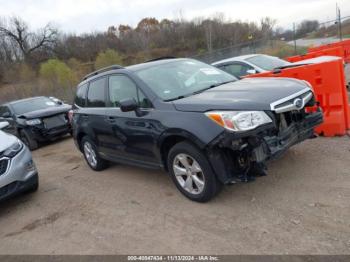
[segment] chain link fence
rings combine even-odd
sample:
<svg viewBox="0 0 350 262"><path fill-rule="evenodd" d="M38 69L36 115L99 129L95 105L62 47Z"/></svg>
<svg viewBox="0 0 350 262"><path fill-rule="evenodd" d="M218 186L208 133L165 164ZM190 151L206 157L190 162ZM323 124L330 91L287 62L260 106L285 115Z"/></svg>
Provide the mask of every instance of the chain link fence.
<svg viewBox="0 0 350 262"><path fill-rule="evenodd" d="M264 53L268 49L273 49L276 45L275 40L260 39L260 40L251 41L234 45L227 47L219 49L214 50L200 54L192 56L192 58L202 61L209 64L220 60L232 57L249 54L260 53Z"/></svg>

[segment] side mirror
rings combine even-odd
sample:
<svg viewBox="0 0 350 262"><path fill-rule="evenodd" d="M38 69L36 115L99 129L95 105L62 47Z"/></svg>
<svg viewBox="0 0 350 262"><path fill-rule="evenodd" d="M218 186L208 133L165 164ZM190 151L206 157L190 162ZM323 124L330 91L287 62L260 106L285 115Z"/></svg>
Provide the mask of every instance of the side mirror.
<svg viewBox="0 0 350 262"><path fill-rule="evenodd" d="M258 72L254 69L250 69L245 72L248 74L255 74Z"/></svg>
<svg viewBox="0 0 350 262"><path fill-rule="evenodd" d="M6 121L2 122L0 122L0 130L5 128L9 126L9 123Z"/></svg>
<svg viewBox="0 0 350 262"><path fill-rule="evenodd" d="M138 107L138 105L134 98L130 98L122 100L120 102L120 108L122 112L126 112L135 111Z"/></svg>

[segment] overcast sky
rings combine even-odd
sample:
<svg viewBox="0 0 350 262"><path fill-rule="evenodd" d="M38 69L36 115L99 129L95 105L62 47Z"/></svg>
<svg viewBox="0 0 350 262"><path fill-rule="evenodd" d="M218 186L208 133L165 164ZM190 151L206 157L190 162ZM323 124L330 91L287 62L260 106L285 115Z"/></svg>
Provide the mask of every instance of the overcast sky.
<svg viewBox="0 0 350 262"><path fill-rule="evenodd" d="M321 21L331 20L335 18L335 2L341 7L342 15L346 16L350 16L350 0L234 0L116 0L6 0L0 0L0 16L19 16L30 24L34 28L39 28L49 22L53 22L57 26L63 31L77 33L100 31L106 30L111 25L128 24L134 27L140 19L144 17L155 17L160 20L163 18L168 18L172 19L182 17L187 19L191 19L197 17L207 17L212 16L216 13L223 13L227 19L233 20L252 21L258 21L261 17L268 16L277 20L277 24L287 28L291 28L294 21L299 22L304 19L317 19Z"/></svg>

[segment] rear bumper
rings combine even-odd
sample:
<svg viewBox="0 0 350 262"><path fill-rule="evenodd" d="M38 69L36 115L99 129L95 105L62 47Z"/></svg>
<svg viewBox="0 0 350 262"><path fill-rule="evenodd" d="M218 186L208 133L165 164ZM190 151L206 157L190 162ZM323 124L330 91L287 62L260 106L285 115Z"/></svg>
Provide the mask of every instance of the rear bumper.
<svg viewBox="0 0 350 262"><path fill-rule="evenodd" d="M215 171L217 176L222 183L228 183L236 181L248 173L249 169L253 163L262 164L269 160L277 158L292 146L314 136L314 128L323 122L323 115L320 110L307 115L302 121L293 123L283 130L276 132L276 128L274 124L263 126L247 133L235 134L226 132L212 142L208 147L207 154L212 166ZM243 159L245 166L237 162L237 159Z"/></svg>

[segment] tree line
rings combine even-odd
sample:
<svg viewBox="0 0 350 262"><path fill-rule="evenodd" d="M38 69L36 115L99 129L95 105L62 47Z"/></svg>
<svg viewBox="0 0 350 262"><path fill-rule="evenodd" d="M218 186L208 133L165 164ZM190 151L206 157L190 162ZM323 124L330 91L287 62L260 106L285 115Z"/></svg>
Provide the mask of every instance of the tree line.
<svg viewBox="0 0 350 262"><path fill-rule="evenodd" d="M18 17L0 18L0 83L11 83L23 80L30 80L42 74L43 79L50 79L57 84L64 82L69 85L69 81L58 81L63 71L71 78L71 82L75 82L84 74L95 69L114 63L125 65L141 62L155 57L166 56L189 56L204 53L212 50L259 39L270 39L282 36L284 32L275 29L276 21L268 17L261 19L259 23L253 22L232 21L225 19L223 15L219 14L211 18L197 18L192 20L178 19L174 20L164 19L160 21L154 18L144 18L134 27L122 24L108 27L104 32L78 34L68 34L60 31L50 23L37 30L32 30L25 21ZM304 34L311 29L310 23L299 28L300 34ZM57 79L53 81L54 75ZM47 68L51 68L51 73Z"/></svg>

